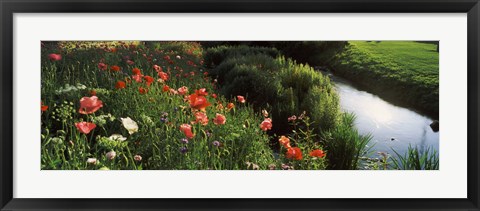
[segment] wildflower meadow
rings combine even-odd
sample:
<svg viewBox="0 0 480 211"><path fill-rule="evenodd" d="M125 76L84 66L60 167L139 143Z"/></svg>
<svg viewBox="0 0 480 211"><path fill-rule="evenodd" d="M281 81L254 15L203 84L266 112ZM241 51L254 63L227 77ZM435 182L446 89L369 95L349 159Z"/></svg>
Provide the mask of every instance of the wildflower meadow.
<svg viewBox="0 0 480 211"><path fill-rule="evenodd" d="M354 126L355 114L340 111L339 98L329 78L305 64L297 63L274 48L243 46L209 46L203 42L148 41L43 41L41 51L41 170L289 170L360 169L363 163L360 158L369 155L370 136L360 134ZM402 162L391 162L385 159L378 161L384 169L399 169L394 164Z"/></svg>

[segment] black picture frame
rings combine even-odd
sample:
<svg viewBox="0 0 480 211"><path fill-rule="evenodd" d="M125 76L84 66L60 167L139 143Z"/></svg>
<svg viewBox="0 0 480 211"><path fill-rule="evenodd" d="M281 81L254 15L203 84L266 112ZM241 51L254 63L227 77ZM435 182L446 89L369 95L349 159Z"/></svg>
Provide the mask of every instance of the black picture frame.
<svg viewBox="0 0 480 211"><path fill-rule="evenodd" d="M1 50L0 64L1 68L0 117L1 121L0 132L0 204L1 210L62 210L70 209L81 210L118 210L122 209L141 210L371 210L375 209L388 210L479 210L479 135L478 125L479 113L478 95L480 87L479 80L479 20L480 6L477 0L336 0L233 0L229 1L219 0L104 0L76 0L72 1L62 0L0 0L1 18L1 38L0 42ZM13 198L13 123L13 64L13 13L117 13L119 12L136 13L226 13L255 13L259 12L272 13L280 12L313 13L467 13L468 23L468 176L468 197L464 199L266 199L126 199L21 199Z"/></svg>

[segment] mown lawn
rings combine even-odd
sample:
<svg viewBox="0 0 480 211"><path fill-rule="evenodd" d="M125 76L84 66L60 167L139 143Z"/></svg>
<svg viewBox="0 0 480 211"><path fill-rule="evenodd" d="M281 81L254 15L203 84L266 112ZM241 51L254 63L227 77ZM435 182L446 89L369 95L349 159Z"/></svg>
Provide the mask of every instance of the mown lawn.
<svg viewBox="0 0 480 211"><path fill-rule="evenodd" d="M436 51L436 45L424 43L404 41L389 41L375 42L355 41L351 41L350 44L359 50L358 51L382 63L387 68L384 70L393 70L387 74L397 75L406 79L417 81L421 83L429 84L438 86L439 74L439 55Z"/></svg>
<svg viewBox="0 0 480 211"><path fill-rule="evenodd" d="M374 92L374 93L399 103L415 108L434 117L438 117L438 99L439 77L439 54L436 50L436 44L422 43L411 41L350 41L345 50L338 54L335 61L332 66L334 70L344 77L348 78L364 88Z"/></svg>

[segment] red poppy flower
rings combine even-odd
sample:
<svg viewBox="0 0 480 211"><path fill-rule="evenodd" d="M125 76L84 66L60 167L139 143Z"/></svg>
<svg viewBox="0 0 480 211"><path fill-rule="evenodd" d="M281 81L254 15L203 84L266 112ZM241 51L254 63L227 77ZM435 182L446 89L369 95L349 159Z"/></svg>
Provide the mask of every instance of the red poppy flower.
<svg viewBox="0 0 480 211"><path fill-rule="evenodd" d="M217 113L215 119L213 120L214 124L218 125L222 125L226 123L226 117L224 115L220 114Z"/></svg>
<svg viewBox="0 0 480 211"><path fill-rule="evenodd" d="M96 129L96 125L94 123L86 122L78 122L80 123L75 123L76 128L82 133L85 134L89 134L95 127Z"/></svg>
<svg viewBox="0 0 480 211"><path fill-rule="evenodd" d="M167 55L163 57L165 60L170 60L170 57Z"/></svg>
<svg viewBox="0 0 480 211"><path fill-rule="evenodd" d="M232 103L228 103L227 105L227 109L229 109L229 110L235 107L236 106Z"/></svg>
<svg viewBox="0 0 480 211"><path fill-rule="evenodd" d="M271 130L272 126L272 120L269 118L267 118L260 124L260 128L264 131Z"/></svg>
<svg viewBox="0 0 480 211"><path fill-rule="evenodd" d="M164 85L162 90L164 91L162 92L168 92L170 88L168 85Z"/></svg>
<svg viewBox="0 0 480 211"><path fill-rule="evenodd" d="M148 87L149 86L152 85L150 84L154 82L154 78L150 76L144 76L144 78Z"/></svg>
<svg viewBox="0 0 480 211"><path fill-rule="evenodd" d="M48 106L44 105L42 101L41 103L41 110L42 112L47 110L48 108Z"/></svg>
<svg viewBox="0 0 480 211"><path fill-rule="evenodd" d="M290 143L290 142L289 138L285 137L286 136L282 136L279 138L279 142L283 147L289 149L287 148L291 148Z"/></svg>
<svg viewBox="0 0 480 211"><path fill-rule="evenodd" d="M195 112L195 116L196 120L195 123L201 123L203 125L207 125L209 121L208 117L205 113L201 112L197 112L196 114Z"/></svg>
<svg viewBox="0 0 480 211"><path fill-rule="evenodd" d="M120 71L121 68L119 66L115 65L111 66L110 70L113 71Z"/></svg>
<svg viewBox="0 0 480 211"><path fill-rule="evenodd" d="M192 139L195 135L193 134L191 129L192 129L191 125L187 124L183 124L180 126L180 130L184 133L187 138Z"/></svg>
<svg viewBox="0 0 480 211"><path fill-rule="evenodd" d="M215 100L217 97L217 95L215 93L211 95Z"/></svg>
<svg viewBox="0 0 480 211"><path fill-rule="evenodd" d="M99 63L98 64L98 68L101 70L107 70L107 65L101 62Z"/></svg>
<svg viewBox="0 0 480 211"><path fill-rule="evenodd" d="M314 150L310 152L310 156L315 157L321 158L325 156L326 155L323 150L317 149L318 150Z"/></svg>
<svg viewBox="0 0 480 211"><path fill-rule="evenodd" d="M139 87L139 90L140 94L146 94L148 91L149 90L142 87Z"/></svg>
<svg viewBox="0 0 480 211"><path fill-rule="evenodd" d="M110 48L110 52L114 53L118 51L117 50L116 48L112 48L111 50Z"/></svg>
<svg viewBox="0 0 480 211"><path fill-rule="evenodd" d="M197 94L193 94L189 96L189 100L191 108L198 109L198 110L202 110L204 111L206 107L210 106L211 105L204 96L198 96Z"/></svg>
<svg viewBox="0 0 480 211"><path fill-rule="evenodd" d="M62 59L62 56L59 54L49 54L48 57L51 61L58 61Z"/></svg>
<svg viewBox="0 0 480 211"><path fill-rule="evenodd" d="M301 149L297 147L291 147L293 148L288 148L286 153L286 157L287 159L302 160L303 156L302 155Z"/></svg>
<svg viewBox="0 0 480 211"><path fill-rule="evenodd" d="M97 92L96 94L96 90L90 90L90 92L89 92L91 96L96 96Z"/></svg>
<svg viewBox="0 0 480 211"><path fill-rule="evenodd" d="M115 86L116 89L124 89L126 86L125 82L121 81L117 81L117 82Z"/></svg>
<svg viewBox="0 0 480 211"><path fill-rule="evenodd" d="M207 93L205 88L202 88L195 91L195 93L199 96L206 96L209 94Z"/></svg>
<svg viewBox="0 0 480 211"><path fill-rule="evenodd" d="M238 102L243 103L245 103L246 102L244 97L240 95L238 95L237 98Z"/></svg>
<svg viewBox="0 0 480 211"><path fill-rule="evenodd" d="M134 75L141 75L141 70L137 68L133 68L132 72L133 72Z"/></svg>
<svg viewBox="0 0 480 211"><path fill-rule="evenodd" d="M99 101L97 96L93 96L91 97L84 97L80 99L80 106L79 113L84 114L91 114L95 112L101 108L102 106L103 108L103 103L100 99Z"/></svg>
<svg viewBox="0 0 480 211"><path fill-rule="evenodd" d="M128 60L125 62L129 65L133 65L135 63L133 61L129 60Z"/></svg>

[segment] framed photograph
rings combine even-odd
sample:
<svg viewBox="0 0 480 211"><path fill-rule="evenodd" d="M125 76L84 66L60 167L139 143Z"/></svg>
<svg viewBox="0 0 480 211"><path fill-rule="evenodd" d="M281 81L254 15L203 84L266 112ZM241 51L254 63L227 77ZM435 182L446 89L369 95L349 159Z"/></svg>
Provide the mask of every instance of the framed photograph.
<svg viewBox="0 0 480 211"><path fill-rule="evenodd" d="M367 210L375 209L390 210L478 210L478 156L479 6L477 0L390 1L306 1L276 0L242 1L193 0L177 1L156 0L139 2L130 0L70 1L16 1L0 0L2 20L1 29L1 126L0 210L51 210L55 209L112 210Z"/></svg>

